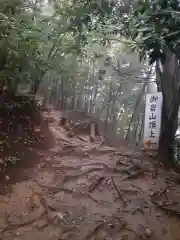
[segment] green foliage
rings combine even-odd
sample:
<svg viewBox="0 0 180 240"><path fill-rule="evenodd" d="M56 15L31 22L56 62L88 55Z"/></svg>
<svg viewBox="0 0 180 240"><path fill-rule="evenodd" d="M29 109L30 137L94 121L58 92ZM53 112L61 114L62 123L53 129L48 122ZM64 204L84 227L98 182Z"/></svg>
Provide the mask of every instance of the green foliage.
<svg viewBox="0 0 180 240"><path fill-rule="evenodd" d="M55 16L56 16L60 17L61 21L63 19L67 19L68 25L66 31L70 34L72 34L76 41L77 49L80 53L82 46L87 45L88 35L97 30L99 30L99 26L102 24L103 25L107 24L108 19L111 15L112 17L113 9L114 5L115 7L115 2L110 3L110 1L106 0L98 1L90 0L92 1L82 0L76 1L70 0L68 1L65 0L61 1L54 1Z"/></svg>
<svg viewBox="0 0 180 240"><path fill-rule="evenodd" d="M174 52L178 56L180 56L180 5L178 0L144 0L140 1L132 16L131 21L129 21L129 27L131 28L131 32L133 39L136 39L139 45L138 46L141 51L142 55L144 55L148 52L150 55L150 65L156 60L160 58L163 63L165 60L165 52L167 48Z"/></svg>
<svg viewBox="0 0 180 240"><path fill-rule="evenodd" d="M41 31L37 28L32 20L34 15L29 11L28 6L23 3L25 2L20 0L10 1L6 0L0 2L0 58L0 77L1 81L8 85L10 91L15 91L19 82L23 79L23 80L27 80L31 78L30 74L32 70L38 62L39 60L38 44L41 39Z"/></svg>
<svg viewBox="0 0 180 240"><path fill-rule="evenodd" d="M33 89L36 89L38 85L42 80L47 71L55 71L58 73L66 71L67 72L71 69L72 61L71 62L72 56L85 55L84 47L87 45L89 36L93 31L93 35L97 31L99 24L104 24L110 14L112 13L114 5L105 0L100 2L83 0L75 1L71 0L67 1L63 0L54 1L50 1L51 13L49 14L44 14L43 9L43 0L36 0L33 5L33 1L13 0L0 0L0 76L1 82L6 83L10 91L15 92L19 83L28 81L32 82Z"/></svg>

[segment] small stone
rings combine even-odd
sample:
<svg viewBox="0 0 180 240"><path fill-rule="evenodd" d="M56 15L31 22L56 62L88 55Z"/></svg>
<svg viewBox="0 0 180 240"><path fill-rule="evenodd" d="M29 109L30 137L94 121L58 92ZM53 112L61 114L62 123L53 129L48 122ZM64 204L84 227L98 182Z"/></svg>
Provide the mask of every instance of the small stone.
<svg viewBox="0 0 180 240"><path fill-rule="evenodd" d="M52 221L53 219L53 223L56 225L60 225L58 224L64 219L64 215L63 217L62 213L58 212L54 213L50 213L52 214L49 216Z"/></svg>
<svg viewBox="0 0 180 240"><path fill-rule="evenodd" d="M150 238L152 234L150 229L146 228L145 231L145 236L149 238L149 236Z"/></svg>
<svg viewBox="0 0 180 240"><path fill-rule="evenodd" d="M41 220L37 222L34 223L36 224L34 224L37 229L42 229L46 227L47 225L47 221L45 220Z"/></svg>
<svg viewBox="0 0 180 240"><path fill-rule="evenodd" d="M62 238L60 238L62 233L61 229L57 229L59 230L56 230L50 233L50 240L52 239L53 240L58 240Z"/></svg>
<svg viewBox="0 0 180 240"><path fill-rule="evenodd" d="M45 163L41 163L38 165L38 169L41 169L46 167L46 164Z"/></svg>
<svg viewBox="0 0 180 240"><path fill-rule="evenodd" d="M66 233L63 233L60 237L61 240L68 240L70 237L70 233L68 232L64 232Z"/></svg>
<svg viewBox="0 0 180 240"><path fill-rule="evenodd" d="M164 227L163 227L162 231L163 235L166 235L168 232L168 227L166 226Z"/></svg>
<svg viewBox="0 0 180 240"><path fill-rule="evenodd" d="M5 176L5 180L8 180L6 181L10 180L10 177L9 176Z"/></svg>
<svg viewBox="0 0 180 240"><path fill-rule="evenodd" d="M84 154L84 157L89 157L88 153L86 151Z"/></svg>
<svg viewBox="0 0 180 240"><path fill-rule="evenodd" d="M108 224L109 229L110 228L114 228L114 226L111 222L110 224Z"/></svg>
<svg viewBox="0 0 180 240"><path fill-rule="evenodd" d="M68 137L72 138L73 136L73 134L70 130L67 134Z"/></svg>
<svg viewBox="0 0 180 240"><path fill-rule="evenodd" d="M56 216L60 219L62 220L64 217L62 214L63 213L58 212L57 214L56 212Z"/></svg>

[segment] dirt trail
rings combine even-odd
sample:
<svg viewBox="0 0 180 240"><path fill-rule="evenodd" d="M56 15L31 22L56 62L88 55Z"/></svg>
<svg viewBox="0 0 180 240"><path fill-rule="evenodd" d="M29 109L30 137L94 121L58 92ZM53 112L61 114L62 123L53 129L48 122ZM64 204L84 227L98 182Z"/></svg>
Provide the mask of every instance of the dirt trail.
<svg viewBox="0 0 180 240"><path fill-rule="evenodd" d="M180 214L180 197L178 181L180 177L171 171L159 170L158 176L154 176L155 169L152 159L147 159L137 152L133 154L132 150L124 147L117 149L107 147L100 147L97 143L92 144L87 141L83 141L78 138L68 138L62 128L58 126L58 120L56 112L53 110L52 115L56 120L50 124L50 129L56 142L55 147L45 150L34 149L39 157L38 161L31 167L22 170L14 169L14 175L19 174L19 182L7 181L7 188L9 191L0 196L0 239L45 240L111 240L118 240L123 239L134 240L138 239L169 240L176 240L180 239L179 234L180 222L177 216Z"/></svg>

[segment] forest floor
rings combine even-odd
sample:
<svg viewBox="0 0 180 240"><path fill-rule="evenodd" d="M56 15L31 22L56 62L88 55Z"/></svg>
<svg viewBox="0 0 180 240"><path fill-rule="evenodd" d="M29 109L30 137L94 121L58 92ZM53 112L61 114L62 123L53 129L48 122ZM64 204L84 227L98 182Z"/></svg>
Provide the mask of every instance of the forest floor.
<svg viewBox="0 0 180 240"><path fill-rule="evenodd" d="M180 227L180 222L179 218L180 212L180 176L172 170L166 171L161 166L156 174L156 167L153 159L144 156L139 152L128 147L123 146L116 148L105 146L101 146L97 143L89 143L88 136L68 138L64 129L58 125L59 117L58 113L54 110L49 114L44 114L44 118L52 119L49 122L49 130L46 129L43 136L46 141L45 147L39 146L26 146L26 152L24 149L22 159L13 166L10 167L1 174L0 194L0 239L11 240L37 240L41 239L46 240L118 240L123 239L134 240L138 239L169 240L176 240L180 239L179 231Z"/></svg>

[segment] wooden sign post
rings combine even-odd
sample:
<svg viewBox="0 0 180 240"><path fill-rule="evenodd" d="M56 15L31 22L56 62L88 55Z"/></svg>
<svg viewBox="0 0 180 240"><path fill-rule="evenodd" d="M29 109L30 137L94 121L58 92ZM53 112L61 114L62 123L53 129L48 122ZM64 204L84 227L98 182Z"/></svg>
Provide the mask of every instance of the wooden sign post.
<svg viewBox="0 0 180 240"><path fill-rule="evenodd" d="M163 99L162 92L157 92L153 93L148 93L146 94L145 113L144 132L144 145L145 149L150 150L157 150L159 146L159 140L161 128L161 119L162 107Z"/></svg>

